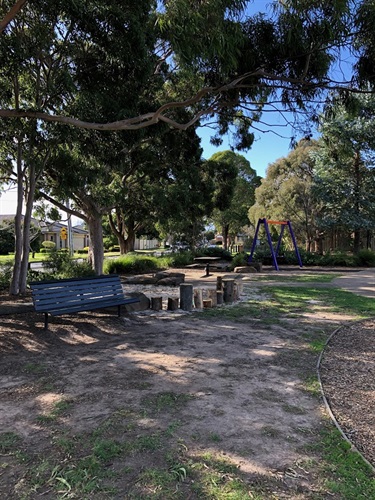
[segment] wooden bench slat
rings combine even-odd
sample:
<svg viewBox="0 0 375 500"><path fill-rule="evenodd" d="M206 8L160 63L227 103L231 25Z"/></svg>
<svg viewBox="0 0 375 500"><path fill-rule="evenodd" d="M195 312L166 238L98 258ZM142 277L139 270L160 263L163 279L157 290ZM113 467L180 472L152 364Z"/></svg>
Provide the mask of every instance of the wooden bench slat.
<svg viewBox="0 0 375 500"><path fill-rule="evenodd" d="M48 310L48 313L54 316L72 313L87 311L95 310L103 308L114 307L118 307L119 305L123 305L140 302L138 298L129 298L117 303L111 301L98 303L94 304L87 304L83 307L77 304L75 307L74 303L67 307L58 308L54 309L52 308Z"/></svg>
<svg viewBox="0 0 375 500"><path fill-rule="evenodd" d="M30 283L34 288L43 287L50 285L63 286L65 285L73 287L77 283L82 283L91 284L89 283L97 284L100 282L107 282L105 281L118 282L119 280L119 275L115 274L111 275L104 275L92 277L78 278L70 278L55 280L49 280L33 282Z"/></svg>
<svg viewBox="0 0 375 500"><path fill-rule="evenodd" d="M113 289L122 289L121 283L107 282L102 282L98 283L76 283L70 288L66 282L62 287L57 284L49 284L44 287L36 287L32 284L32 289L35 290L35 293L44 293L56 291L71 290L69 291L90 290Z"/></svg>
<svg viewBox="0 0 375 500"><path fill-rule="evenodd" d="M106 297L92 297L91 299L83 300L78 299L74 298L68 301L60 301L38 302L35 303L35 309L38 311L48 311L51 309L62 309L66 307L74 306L78 306L82 308L89 305L93 305L97 304L110 302L115 305L123 303L128 298L124 298L124 296L112 297L108 296Z"/></svg>
<svg viewBox="0 0 375 500"><path fill-rule="evenodd" d="M118 289L113 290L107 289L96 291L89 290L70 291L58 292L56 293L50 292L46 294L34 294L35 301L44 302L52 302L68 300L74 297L81 298L81 300L88 299L91 297L95 297L118 296L123 297L124 293L122 287L119 291Z"/></svg>

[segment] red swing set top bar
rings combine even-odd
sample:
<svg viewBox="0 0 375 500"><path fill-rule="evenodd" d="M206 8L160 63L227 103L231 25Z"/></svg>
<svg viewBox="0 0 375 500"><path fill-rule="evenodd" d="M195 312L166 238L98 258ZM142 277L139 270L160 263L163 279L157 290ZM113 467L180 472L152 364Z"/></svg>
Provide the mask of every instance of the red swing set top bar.
<svg viewBox="0 0 375 500"><path fill-rule="evenodd" d="M288 223L288 221L277 221L269 220L265 220L268 224L277 225L287 225Z"/></svg>

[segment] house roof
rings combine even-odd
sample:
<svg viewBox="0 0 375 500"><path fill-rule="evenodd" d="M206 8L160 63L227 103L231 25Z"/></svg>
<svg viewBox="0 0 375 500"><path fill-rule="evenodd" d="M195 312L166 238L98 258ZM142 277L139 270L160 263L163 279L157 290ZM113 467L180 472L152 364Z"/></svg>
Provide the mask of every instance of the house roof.
<svg viewBox="0 0 375 500"><path fill-rule="evenodd" d="M40 227L42 233L52 232L53 233L59 233L63 227L68 229L68 226L59 222L54 222L48 223L39 221L33 218L31 220L33 224ZM81 225L72 227L72 233L77 234L88 235L88 231L84 229L83 229ZM15 217L15 214L10 214L8 215L0 215L0 223L6 220L13 221Z"/></svg>

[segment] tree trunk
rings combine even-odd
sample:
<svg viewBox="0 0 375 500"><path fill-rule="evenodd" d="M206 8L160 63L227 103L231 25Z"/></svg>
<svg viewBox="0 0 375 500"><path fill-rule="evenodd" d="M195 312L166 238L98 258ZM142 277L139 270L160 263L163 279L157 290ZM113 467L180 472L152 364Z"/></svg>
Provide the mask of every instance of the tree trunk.
<svg viewBox="0 0 375 500"><path fill-rule="evenodd" d="M354 197L355 197L354 201L356 212L356 216L359 217L360 215L361 195L360 197L361 190L361 186L360 163L360 153L357 151L354 156L354 172L355 176ZM353 252L355 255L359 253L360 247L360 229L356 228L354 232Z"/></svg>
<svg viewBox="0 0 375 500"><path fill-rule="evenodd" d="M360 230L356 230L355 229L354 234L353 252L356 256L358 254L360 250L360 246L361 234Z"/></svg>
<svg viewBox="0 0 375 500"><path fill-rule="evenodd" d="M222 229L223 243L223 247L226 251L228 248L228 242L229 228L229 224L223 224Z"/></svg>
<svg viewBox="0 0 375 500"><path fill-rule="evenodd" d="M125 253L132 252L134 251L135 247L135 241L136 237L135 228L133 223L130 223L128 227L127 228L127 236L125 240Z"/></svg>
<svg viewBox="0 0 375 500"><path fill-rule="evenodd" d="M89 254L89 260L94 270L97 275L102 275L103 273L104 256L103 241L102 216L99 212L94 214L89 214L87 218L90 239Z"/></svg>
<svg viewBox="0 0 375 500"><path fill-rule="evenodd" d="M116 211L117 226L115 225L111 212L109 215L109 221L112 232L117 237L120 249L120 254L123 255L131 251L134 251L136 234L135 225L134 220L129 220L127 225L125 224L124 217L123 213L117 210Z"/></svg>

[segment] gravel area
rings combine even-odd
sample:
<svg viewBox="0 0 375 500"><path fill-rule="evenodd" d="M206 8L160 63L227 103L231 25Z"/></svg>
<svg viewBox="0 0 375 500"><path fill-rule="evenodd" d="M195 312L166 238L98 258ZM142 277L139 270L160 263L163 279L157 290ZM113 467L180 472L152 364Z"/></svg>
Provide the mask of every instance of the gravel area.
<svg viewBox="0 0 375 500"><path fill-rule="evenodd" d="M375 466L375 343L375 320L372 319L342 327L332 339L327 348L321 364L321 377L324 390L334 416L347 436L360 452Z"/></svg>

